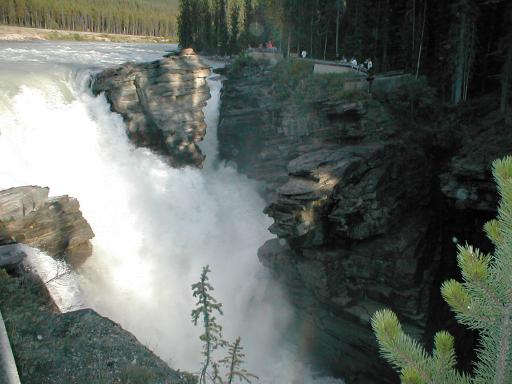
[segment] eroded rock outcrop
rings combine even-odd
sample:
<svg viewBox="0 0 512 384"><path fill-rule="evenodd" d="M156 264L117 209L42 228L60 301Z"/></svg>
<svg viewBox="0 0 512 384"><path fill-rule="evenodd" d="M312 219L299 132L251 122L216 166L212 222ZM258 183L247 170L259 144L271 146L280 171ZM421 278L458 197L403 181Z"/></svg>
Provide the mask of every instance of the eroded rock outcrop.
<svg viewBox="0 0 512 384"><path fill-rule="evenodd" d="M49 197L49 189L36 186L23 186L0 191L0 245L14 243L23 243L42 250L55 257L63 257L73 265L78 265L92 254L92 246L90 241L94 236L92 229L82 215L77 199L67 196Z"/></svg>
<svg viewBox="0 0 512 384"><path fill-rule="evenodd" d="M204 119L203 108L210 97L209 89L206 78L210 73L210 68L190 49L185 49L179 54L172 54L162 59L149 63L128 63L102 72L93 77L92 90L95 95L104 92L113 112L121 113L126 124L128 136L136 145L147 147L168 158L171 165L176 166L192 165L201 167L204 157L196 143L204 138L206 126Z"/></svg>
<svg viewBox="0 0 512 384"><path fill-rule="evenodd" d="M459 139L440 131L455 127L440 126L432 119L410 127L383 101L365 98L341 100L306 100L299 111L297 103L278 98L270 72L263 66L247 75L233 76L224 83L219 131L220 153L222 157L237 164L240 171L263 182L268 203L266 211L275 221L269 230L279 238L270 240L259 249L259 259L286 285L302 328L307 330L307 339L299 341L319 364L340 375L349 383L394 383L398 378L379 356L369 322L371 316L377 309L388 307L397 312L406 330L430 346L433 331L443 328L461 336L461 332L439 294L440 282L456 274L455 241L467 241L485 249L489 246L482 238L482 225L495 211L496 194L489 169L493 159L512 151L506 140L485 139L489 133L467 137L460 146ZM474 337L465 334L457 339L462 366L468 368Z"/></svg>

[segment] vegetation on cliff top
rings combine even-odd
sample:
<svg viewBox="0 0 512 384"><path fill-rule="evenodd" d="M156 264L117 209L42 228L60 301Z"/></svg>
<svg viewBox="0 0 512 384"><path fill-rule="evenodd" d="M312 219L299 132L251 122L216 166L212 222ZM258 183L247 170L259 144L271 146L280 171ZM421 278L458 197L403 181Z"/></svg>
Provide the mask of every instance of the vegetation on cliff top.
<svg viewBox="0 0 512 384"><path fill-rule="evenodd" d="M367 58L372 59L374 71L379 72L399 70L411 73L417 77L425 75L444 101L450 101L456 104L487 93L493 93L495 105L502 113L509 110L512 76L512 2L504 0L479 1L475 0L331 0L327 1L263 0L244 0L242 10L237 0L181 0L179 21L179 41L182 46L190 46L200 51L224 54L236 53L243 48L264 46L270 42L286 56L293 56L305 49L309 57L327 59L356 58L360 63ZM227 15L232 11L233 16L229 21Z"/></svg>
<svg viewBox="0 0 512 384"><path fill-rule="evenodd" d="M433 354L431 355L416 341L404 333L396 315L388 310L380 310L373 316L372 326L377 337L383 356L400 371L402 383L410 384L433 383L453 384L460 383L488 383L503 384L512 382L512 286L510 279L512 271L512 156L493 162L493 172L501 199L498 209L497 219L492 220L485 225L486 234L495 246L494 255L483 254L478 250L468 245L459 246L458 263L462 273L463 283L453 280L446 281L441 288L442 296L455 313L458 321L471 329L479 331L480 337L480 345L477 351L477 360L473 376L459 373L455 368L456 362L453 337L445 331L438 332L435 336Z"/></svg>

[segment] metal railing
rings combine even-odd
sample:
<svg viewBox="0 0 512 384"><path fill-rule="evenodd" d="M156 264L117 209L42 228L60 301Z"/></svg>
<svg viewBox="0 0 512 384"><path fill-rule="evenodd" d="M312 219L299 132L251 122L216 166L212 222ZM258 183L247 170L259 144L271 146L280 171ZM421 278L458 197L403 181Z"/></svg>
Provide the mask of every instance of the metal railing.
<svg viewBox="0 0 512 384"><path fill-rule="evenodd" d="M0 313L0 383L11 384L21 384L18 373L14 358L7 333L1 312Z"/></svg>

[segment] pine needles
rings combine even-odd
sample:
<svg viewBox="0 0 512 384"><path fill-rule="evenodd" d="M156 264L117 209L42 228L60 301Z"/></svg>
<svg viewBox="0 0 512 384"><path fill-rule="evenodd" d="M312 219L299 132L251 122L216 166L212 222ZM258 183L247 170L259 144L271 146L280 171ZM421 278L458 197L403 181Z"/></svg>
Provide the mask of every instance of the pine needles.
<svg viewBox="0 0 512 384"><path fill-rule="evenodd" d="M457 372L453 337L445 331L440 331L435 335L434 350L431 356L417 341L404 333L396 315L390 310L380 310L372 317L372 327L376 335L382 355L400 372L402 383L413 384L433 383L440 384L464 383L487 384L504 384L512 382L512 219L512 157L508 156L493 163L493 174L497 183L500 200L497 219L492 220L485 225L485 231L495 246L494 255L486 255L469 245L459 246L457 260L462 272L463 282L452 280L444 282L441 288L442 296L454 312L458 321L471 329L478 330L481 336L480 345L478 349L474 376L469 376Z"/></svg>

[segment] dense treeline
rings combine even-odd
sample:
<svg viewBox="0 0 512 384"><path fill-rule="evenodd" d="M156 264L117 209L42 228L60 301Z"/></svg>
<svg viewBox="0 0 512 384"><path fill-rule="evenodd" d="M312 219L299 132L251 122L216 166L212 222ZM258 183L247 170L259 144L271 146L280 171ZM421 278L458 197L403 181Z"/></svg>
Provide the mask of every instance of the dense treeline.
<svg viewBox="0 0 512 384"><path fill-rule="evenodd" d="M330 59L355 57L359 61L371 57L376 71L405 70L418 75L426 74L444 97L456 103L468 99L471 94L480 94L502 83L501 108L505 108L512 75L512 0L310 0L306 1L288 0L263 0L279 11L273 10L272 14L280 13L279 33L283 50L287 52L305 49L313 57Z"/></svg>
<svg viewBox="0 0 512 384"><path fill-rule="evenodd" d="M240 0L232 0L229 4L227 0L180 0L180 11L178 19L178 35L181 46L189 46L203 52L223 54L235 54L249 47L257 47L272 43L280 36L276 26L279 20L273 12L278 10L272 7L273 4L264 1Z"/></svg>
<svg viewBox="0 0 512 384"><path fill-rule="evenodd" d="M72 1L66 0L0 0L0 23L18 26L108 33L158 36L176 36L176 26L177 0L76 0Z"/></svg>
<svg viewBox="0 0 512 384"><path fill-rule="evenodd" d="M180 43L204 50L225 53L235 52L242 47L255 46L273 41L285 55L306 50L309 57L327 59L356 58L359 62L371 57L376 71L405 70L416 75L426 75L444 98L455 103L500 88L500 108L504 112L510 99L510 84L512 80L512 1L508 0L241 0L228 5L226 0L180 0ZM228 12L239 16L228 21L224 15Z"/></svg>

